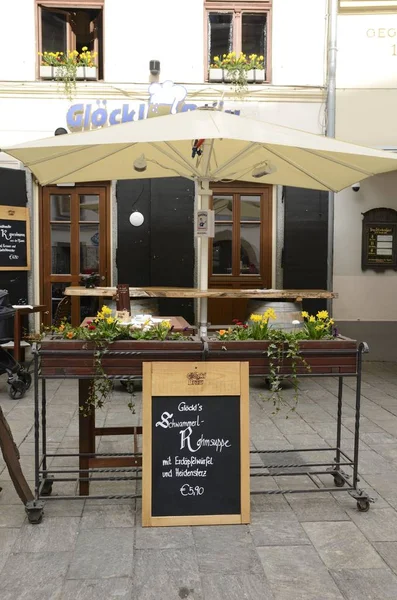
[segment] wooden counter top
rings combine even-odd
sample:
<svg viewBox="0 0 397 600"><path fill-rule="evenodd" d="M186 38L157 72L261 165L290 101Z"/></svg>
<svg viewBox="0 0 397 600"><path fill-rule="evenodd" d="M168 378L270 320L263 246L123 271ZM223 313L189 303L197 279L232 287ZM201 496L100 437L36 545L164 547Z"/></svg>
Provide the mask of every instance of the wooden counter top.
<svg viewBox="0 0 397 600"><path fill-rule="evenodd" d="M255 289L212 289L204 291L195 288L159 287L130 287L129 289L131 298L159 297L164 298L266 298L302 300L303 299L315 299L338 298L338 293L323 290L297 290ZM65 289L65 295L74 296L83 296L114 297L116 293L116 287L101 287L89 288L74 286L70 286Z"/></svg>

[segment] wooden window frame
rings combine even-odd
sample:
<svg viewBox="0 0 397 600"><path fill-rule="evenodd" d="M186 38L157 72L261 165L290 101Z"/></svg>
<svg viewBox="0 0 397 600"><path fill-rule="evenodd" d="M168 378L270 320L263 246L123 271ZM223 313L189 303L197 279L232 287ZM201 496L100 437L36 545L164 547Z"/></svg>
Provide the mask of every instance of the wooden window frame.
<svg viewBox="0 0 397 600"><path fill-rule="evenodd" d="M237 182L230 184L214 183L210 186L213 193L226 194L233 196L233 209L237 205L237 211L233 212L232 231L232 264L239 264L240 258L240 248L236 241L240 239L240 204L237 199L241 195L261 195L260 212L260 252L259 256L260 266L260 274L212 274L212 263L213 239L210 240L209 249L209 278L208 283L210 288L232 287L243 288L271 287L272 277L272 245L273 241L272 202L272 185L250 184ZM211 209L213 204L211 199Z"/></svg>
<svg viewBox="0 0 397 600"><path fill-rule="evenodd" d="M104 267L105 280L101 285L109 285L111 276L111 226L110 222L111 206L110 200L111 188L110 183L102 182L91 182L89 183L80 183L73 187L59 187L52 185L40 187L39 196L39 252L41 268L40 273L40 304L48 304L48 299L46 295L47 286L57 283L69 283L73 285L79 285L77 277L70 274L51 274L51 267L52 254L51 247L50 216L50 204L49 200L51 194L64 195L78 193L81 188L87 194L97 194L99 189L104 191L105 201L100 208L99 218L100 228L104 230L106 238L104 242L100 240L99 250L100 254L100 262ZM80 247L72 247L73 234L72 229L79 229L80 221L72 208L71 219L75 221L71 228L71 271L79 272ZM72 323L79 325L80 321L79 316L80 304L75 302L72 308ZM51 309L45 319L45 325L50 325ZM74 231L74 238L79 237L79 231Z"/></svg>
<svg viewBox="0 0 397 600"><path fill-rule="evenodd" d="M233 13L233 49L238 55L241 51L242 47L242 42L241 38L242 32L242 21L241 17L243 13L266 13L267 17L267 45L266 52L265 79L264 83L270 83L272 78L272 63L271 59L272 37L272 0L204 0L204 80L208 82L209 78L208 34L208 17L209 13Z"/></svg>
<svg viewBox="0 0 397 600"><path fill-rule="evenodd" d="M64 9L95 9L102 10L102 28L101 53L100 62L98 59L98 76L97 81L104 79L103 72L105 62L104 55L104 21L103 17L104 11L104 0L35 0L36 30L36 79L41 80L40 75L40 60L39 53L42 52L42 31L41 22L42 24L41 11L42 8ZM75 37L72 33L70 23L67 21L67 51L75 50ZM99 57L99 43L97 38L94 44L94 51L98 53L96 57Z"/></svg>

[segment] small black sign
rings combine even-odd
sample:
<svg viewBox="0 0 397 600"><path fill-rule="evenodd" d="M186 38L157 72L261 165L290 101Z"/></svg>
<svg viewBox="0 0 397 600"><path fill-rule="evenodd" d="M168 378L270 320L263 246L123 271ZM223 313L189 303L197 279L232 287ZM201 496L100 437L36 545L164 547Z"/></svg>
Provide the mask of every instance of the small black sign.
<svg viewBox="0 0 397 600"><path fill-rule="evenodd" d="M363 214L362 253L362 270L371 269L379 270L390 269L397 269L397 214L394 209L380 208L372 209Z"/></svg>
<svg viewBox="0 0 397 600"><path fill-rule="evenodd" d="M152 396L152 516L231 515L239 514L241 509L240 420L240 396L207 396L167 397Z"/></svg>
<svg viewBox="0 0 397 600"><path fill-rule="evenodd" d="M28 268L27 259L27 222L24 220L0 219L0 269Z"/></svg>

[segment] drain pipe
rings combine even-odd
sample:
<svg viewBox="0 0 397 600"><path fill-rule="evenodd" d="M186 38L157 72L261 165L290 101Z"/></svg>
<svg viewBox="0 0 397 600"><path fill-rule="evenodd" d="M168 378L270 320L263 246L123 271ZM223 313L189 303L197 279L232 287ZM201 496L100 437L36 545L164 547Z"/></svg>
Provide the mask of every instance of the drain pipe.
<svg viewBox="0 0 397 600"><path fill-rule="evenodd" d="M327 88L326 111L327 120L326 125L326 137L335 137L336 107L336 74L337 52L337 30L338 8L338 0L328 0L328 18L327 41ZM334 249L334 192L328 192L328 232L327 255L327 290L332 291L333 287L333 271ZM332 315L332 299L328 299L327 304L328 312Z"/></svg>

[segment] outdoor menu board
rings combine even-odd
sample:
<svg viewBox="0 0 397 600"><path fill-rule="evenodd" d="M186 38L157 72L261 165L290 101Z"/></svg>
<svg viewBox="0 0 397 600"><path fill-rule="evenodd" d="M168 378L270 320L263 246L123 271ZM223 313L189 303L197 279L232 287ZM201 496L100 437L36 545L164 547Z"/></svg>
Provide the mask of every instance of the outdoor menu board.
<svg viewBox="0 0 397 600"><path fill-rule="evenodd" d="M372 209L363 214L362 255L362 270L373 269L377 270L392 269L397 270L397 213L394 209L380 208Z"/></svg>
<svg viewBox="0 0 397 600"><path fill-rule="evenodd" d="M248 363L232 362L191 363L187 362L143 363L143 435L142 498L143 502L142 519L143 526L158 526L248 523L250 517L249 462L249 422Z"/></svg>
<svg viewBox="0 0 397 600"><path fill-rule="evenodd" d="M0 270L30 270L29 226L29 213L27 207L0 206Z"/></svg>

